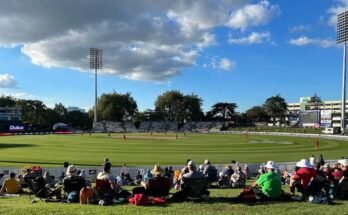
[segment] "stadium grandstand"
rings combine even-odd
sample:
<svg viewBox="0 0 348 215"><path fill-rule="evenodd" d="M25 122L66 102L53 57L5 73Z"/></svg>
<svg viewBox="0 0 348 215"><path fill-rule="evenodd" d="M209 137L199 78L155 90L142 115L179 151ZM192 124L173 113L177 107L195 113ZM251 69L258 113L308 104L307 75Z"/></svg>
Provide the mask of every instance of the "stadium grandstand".
<svg viewBox="0 0 348 215"><path fill-rule="evenodd" d="M20 107L0 107L0 132L21 132L26 130L26 126L22 123L22 111Z"/></svg>

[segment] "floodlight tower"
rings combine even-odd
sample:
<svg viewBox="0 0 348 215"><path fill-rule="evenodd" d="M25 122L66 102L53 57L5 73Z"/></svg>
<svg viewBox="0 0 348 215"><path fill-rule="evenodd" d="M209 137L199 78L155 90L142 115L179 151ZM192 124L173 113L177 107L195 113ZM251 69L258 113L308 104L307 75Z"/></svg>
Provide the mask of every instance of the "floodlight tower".
<svg viewBox="0 0 348 215"><path fill-rule="evenodd" d="M102 49L94 48L90 48L90 68L95 70L95 99L94 116L94 122L97 122L97 71L98 69L102 69L102 55L103 51Z"/></svg>
<svg viewBox="0 0 348 215"><path fill-rule="evenodd" d="M346 133L345 132L345 121L346 91L346 48L348 40L348 11L345 11L345 12L338 14L337 21L337 43L339 44L343 43L343 65L342 86L342 98L341 117L341 126L342 134Z"/></svg>

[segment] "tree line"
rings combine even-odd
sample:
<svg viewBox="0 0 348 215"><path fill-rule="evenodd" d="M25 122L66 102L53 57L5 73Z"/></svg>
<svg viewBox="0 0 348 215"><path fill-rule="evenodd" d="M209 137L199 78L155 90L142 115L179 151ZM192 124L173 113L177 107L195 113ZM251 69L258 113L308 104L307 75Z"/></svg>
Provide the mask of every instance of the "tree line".
<svg viewBox="0 0 348 215"><path fill-rule="evenodd" d="M287 104L284 98L278 95L267 98L265 102L261 105L253 107L242 113L236 112L237 104L232 102L219 102L214 104L208 112L204 113L202 109L203 99L195 94L184 94L177 90L169 90L158 96L154 104L155 108L152 110L139 111L136 102L130 93L123 94L115 92L102 94L99 98L97 103L98 111L98 121L132 121L137 126L143 121L151 120L152 121L174 121L180 124L192 121L218 121L225 122L225 125L234 126L246 125L252 122L275 122L274 118L283 122L287 113ZM42 101L36 100L17 99L10 96L1 95L0 98L0 107L20 107L22 111L22 121L30 125L40 126L47 129L52 128L53 124L59 122L63 122L74 128L84 129L88 129L92 128L94 111L94 107L86 113L75 111L68 112L66 108L63 104L59 103L52 108L47 107Z"/></svg>

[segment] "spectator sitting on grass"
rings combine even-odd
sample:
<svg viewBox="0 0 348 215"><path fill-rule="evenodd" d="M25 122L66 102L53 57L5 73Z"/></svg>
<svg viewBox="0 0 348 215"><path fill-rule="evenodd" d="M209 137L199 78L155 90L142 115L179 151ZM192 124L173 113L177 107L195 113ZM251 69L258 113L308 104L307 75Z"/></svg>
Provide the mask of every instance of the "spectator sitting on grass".
<svg viewBox="0 0 348 215"><path fill-rule="evenodd" d="M307 159L302 159L301 161L297 162L296 166L299 168L296 172L291 178L290 183L290 190L293 194L294 196L295 191L295 187L302 195L306 195L306 194L310 181L316 178L316 172L313 168L312 166Z"/></svg>
<svg viewBox="0 0 348 215"><path fill-rule="evenodd" d="M203 174L206 176L208 176L210 172L210 171L215 170L216 170L215 166L211 165L211 162L209 160L205 160L203 165L204 167Z"/></svg>
<svg viewBox="0 0 348 215"><path fill-rule="evenodd" d="M244 173L242 171L241 167L238 167L234 173L233 175L232 173L231 180L232 183L231 184L233 188L240 188L245 187L246 183L246 177Z"/></svg>
<svg viewBox="0 0 348 215"><path fill-rule="evenodd" d="M114 191L118 192L119 188L119 187L116 183L116 179L114 175L111 172L111 163L109 162L105 162L103 166L103 171L98 173L97 178L99 180L108 180L110 184L110 186Z"/></svg>
<svg viewBox="0 0 348 215"><path fill-rule="evenodd" d="M205 175L201 172L196 171L196 166L194 162L195 161L190 160L187 165L189 172L184 174L183 177L184 178L193 178L191 179L203 178L204 176Z"/></svg>
<svg viewBox="0 0 348 215"><path fill-rule="evenodd" d="M20 185L25 188L26 187L28 187L29 181L30 179L34 179L35 177L35 176L31 170L30 168L29 168L25 170L25 174L23 176L23 184Z"/></svg>
<svg viewBox="0 0 348 215"><path fill-rule="evenodd" d="M144 182L146 182L153 177L152 172L151 174L151 170L147 170L146 174L144 176Z"/></svg>
<svg viewBox="0 0 348 215"><path fill-rule="evenodd" d="M265 166L267 170L267 173L262 174L252 186L252 189L256 195L256 199L268 200L271 199L279 199L282 193L281 186L281 180L279 174L275 173L276 166L274 161L268 161L266 165Z"/></svg>
<svg viewBox="0 0 348 215"><path fill-rule="evenodd" d="M135 176L134 183L136 185L140 185L141 181L142 181L143 177L140 170L137 170L137 175Z"/></svg>
<svg viewBox="0 0 348 215"><path fill-rule="evenodd" d="M50 175L49 172L45 172L43 177L45 181L46 186L49 188L51 188L55 186L55 183L53 179Z"/></svg>
<svg viewBox="0 0 348 215"><path fill-rule="evenodd" d="M231 178L232 174L233 176L234 170L232 169L232 165L227 165L225 168L224 172L223 170L223 175L229 178Z"/></svg>
<svg viewBox="0 0 348 215"><path fill-rule="evenodd" d="M15 179L16 174L12 172L11 174L10 172L10 178L6 179L3 184L1 188L0 193L7 192L5 193L12 194L18 194L20 191L20 186L19 182Z"/></svg>
<svg viewBox="0 0 348 215"><path fill-rule="evenodd" d="M347 159L343 159L338 161L340 164L342 171L342 176L337 186L337 192L336 196L340 199L348 199L348 161Z"/></svg>
<svg viewBox="0 0 348 215"><path fill-rule="evenodd" d="M335 163L333 166L332 170L332 174L331 172L333 179L334 185L337 185L342 177L342 168L341 170L340 165L339 163Z"/></svg>
<svg viewBox="0 0 348 215"><path fill-rule="evenodd" d="M1 189L4 179L4 174L2 173L0 173L0 189Z"/></svg>
<svg viewBox="0 0 348 215"><path fill-rule="evenodd" d="M163 171L159 164L155 164L153 170L152 168L151 173L153 177L151 179L159 177L163 177ZM141 182L141 186L145 188L145 190L148 186L148 182L149 184L150 179L146 181L147 182L143 181Z"/></svg>
<svg viewBox="0 0 348 215"><path fill-rule="evenodd" d="M202 172L196 171L196 166L193 160L189 161L187 165L189 172L182 175L181 184L181 190L175 193L172 197L172 201L177 202L186 200L190 195L191 192L196 193L199 191L197 190L193 191L189 189L194 189L194 187L190 187L188 183L186 179L201 179L203 180L205 176L204 175ZM209 193L207 190L206 192L207 196ZM199 189L197 186L196 189Z"/></svg>

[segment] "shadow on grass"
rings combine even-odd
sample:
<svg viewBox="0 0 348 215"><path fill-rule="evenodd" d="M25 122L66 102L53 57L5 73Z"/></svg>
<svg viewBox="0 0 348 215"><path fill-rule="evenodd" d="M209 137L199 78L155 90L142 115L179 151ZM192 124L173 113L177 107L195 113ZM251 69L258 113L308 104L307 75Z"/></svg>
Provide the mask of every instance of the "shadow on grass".
<svg viewBox="0 0 348 215"><path fill-rule="evenodd" d="M0 163L6 163L23 164L35 164L48 165L52 165L63 166L64 162L65 161L57 162L41 161L33 161L35 160L29 161L22 161L6 160L0 160ZM102 166L99 164L86 164L72 163L70 164L74 164L76 166L81 166L79 167L85 166L89 166L93 167Z"/></svg>
<svg viewBox="0 0 348 215"><path fill-rule="evenodd" d="M29 147L33 147L36 145L34 144L29 144L13 143L0 143L0 151L1 149L16 148Z"/></svg>

